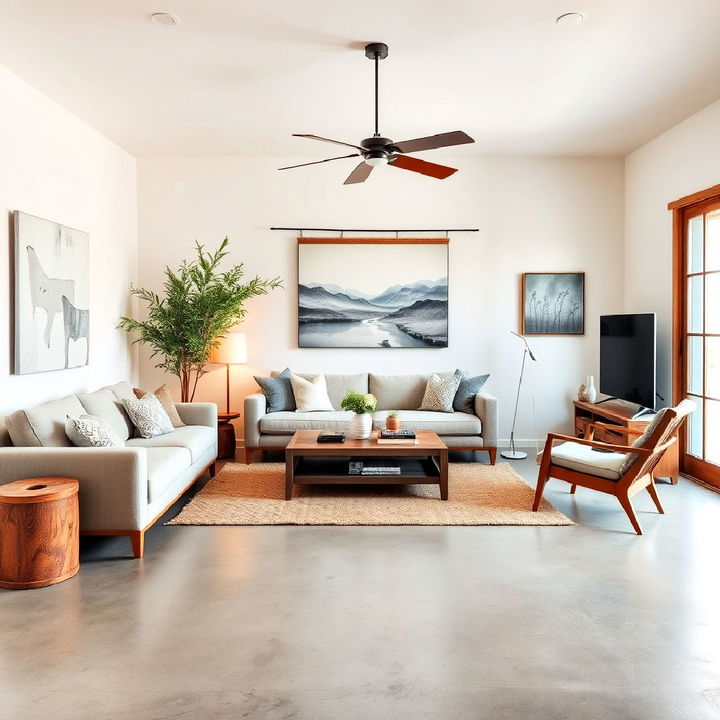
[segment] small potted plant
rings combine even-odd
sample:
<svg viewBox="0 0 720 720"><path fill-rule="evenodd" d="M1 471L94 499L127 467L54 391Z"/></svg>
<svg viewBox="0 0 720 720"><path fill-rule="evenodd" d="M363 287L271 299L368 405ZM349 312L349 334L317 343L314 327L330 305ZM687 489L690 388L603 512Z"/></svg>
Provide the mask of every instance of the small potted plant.
<svg viewBox="0 0 720 720"><path fill-rule="evenodd" d="M375 409L377 405L377 400L373 394L365 394L352 391L348 391L341 402L341 409L354 412L355 414L351 420L347 435L355 439L365 439L369 438L372 428L372 419L371 414Z"/></svg>
<svg viewBox="0 0 720 720"><path fill-rule="evenodd" d="M400 423L397 412L393 410L388 413L386 420L386 429L389 431L398 431L400 428Z"/></svg>

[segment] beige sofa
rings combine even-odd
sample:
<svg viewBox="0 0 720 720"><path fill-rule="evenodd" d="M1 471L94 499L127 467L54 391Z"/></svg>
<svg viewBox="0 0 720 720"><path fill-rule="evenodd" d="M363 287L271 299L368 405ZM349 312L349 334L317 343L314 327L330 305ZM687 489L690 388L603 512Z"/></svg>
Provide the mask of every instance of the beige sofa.
<svg viewBox="0 0 720 720"><path fill-rule="evenodd" d="M187 488L208 469L214 476L217 453L217 407L211 403L183 403L175 405L185 426L177 428L171 433L148 439L133 437L134 428L120 401L125 397L134 397L132 387L125 381L93 392L71 395L14 413L5 419L6 429L0 433L0 484L31 477L66 476L79 479L80 533L85 534L130 536L135 557L142 557L144 549L144 533ZM85 413L101 417L108 422L126 443L124 448L73 448L64 430L66 415L77 416Z"/></svg>
<svg viewBox="0 0 720 720"><path fill-rule="evenodd" d="M267 412L266 396L260 393L246 397L244 404L244 427L246 462L251 463L255 450L283 449L297 429L345 431L353 414L340 409L340 403L347 390L374 394L378 400L377 409L373 416L373 428L383 428L389 411L396 410L402 427L434 430L449 448L459 450L482 450L488 452L491 463L495 464L498 430L497 399L482 392L474 398L474 414L459 412L447 413L416 410L421 404L429 375L385 375L361 373L357 374L325 374L329 397L334 411L300 412Z"/></svg>

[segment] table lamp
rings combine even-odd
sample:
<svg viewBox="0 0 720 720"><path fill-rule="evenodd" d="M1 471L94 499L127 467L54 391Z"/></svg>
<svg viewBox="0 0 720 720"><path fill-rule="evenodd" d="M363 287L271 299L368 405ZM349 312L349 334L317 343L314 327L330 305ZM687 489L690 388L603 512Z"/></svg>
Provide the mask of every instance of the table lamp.
<svg viewBox="0 0 720 720"><path fill-rule="evenodd" d="M235 332L231 332L219 338L219 345L213 349L210 358L210 363L222 364L226 364L226 412L230 415L230 365L245 364L247 360L247 346L245 333Z"/></svg>

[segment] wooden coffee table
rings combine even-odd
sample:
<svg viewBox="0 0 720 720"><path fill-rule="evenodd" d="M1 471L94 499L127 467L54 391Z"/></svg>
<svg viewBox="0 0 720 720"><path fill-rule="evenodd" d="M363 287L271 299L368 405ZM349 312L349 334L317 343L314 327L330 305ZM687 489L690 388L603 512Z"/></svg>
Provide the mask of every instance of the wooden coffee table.
<svg viewBox="0 0 720 720"><path fill-rule="evenodd" d="M344 443L331 444L317 443L318 430L300 430L295 433L286 448L286 475L285 500L292 500L293 485L330 484L355 485L360 484L394 485L399 484L439 484L441 500L448 500L448 448L434 431L416 431L417 445L395 445L377 444L377 430L366 440L346 439ZM348 470L349 459L354 458L390 458L400 461L401 475L349 475Z"/></svg>

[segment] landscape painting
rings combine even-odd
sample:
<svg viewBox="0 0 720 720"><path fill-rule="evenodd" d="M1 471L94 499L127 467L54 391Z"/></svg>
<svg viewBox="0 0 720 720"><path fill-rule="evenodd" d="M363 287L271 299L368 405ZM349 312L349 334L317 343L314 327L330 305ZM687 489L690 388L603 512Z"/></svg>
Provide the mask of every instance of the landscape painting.
<svg viewBox="0 0 720 720"><path fill-rule="evenodd" d="M522 333L529 335L575 335L584 334L584 286L585 274L581 272L539 273L532 272L523 274L522 300L523 306Z"/></svg>
<svg viewBox="0 0 720 720"><path fill-rule="evenodd" d="M366 243L339 240L330 242L300 239L298 249L298 294L299 346L303 348L439 348L448 347L448 240L416 241L374 241Z"/></svg>
<svg viewBox="0 0 720 720"><path fill-rule="evenodd" d="M14 215L15 308L14 374L29 374L88 365L89 356L89 238L87 234L54 222L16 211Z"/></svg>

